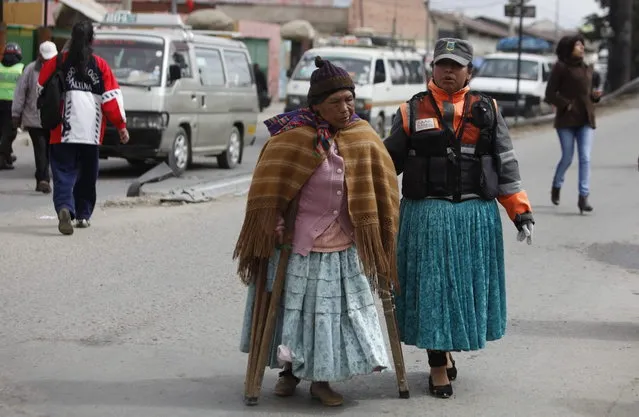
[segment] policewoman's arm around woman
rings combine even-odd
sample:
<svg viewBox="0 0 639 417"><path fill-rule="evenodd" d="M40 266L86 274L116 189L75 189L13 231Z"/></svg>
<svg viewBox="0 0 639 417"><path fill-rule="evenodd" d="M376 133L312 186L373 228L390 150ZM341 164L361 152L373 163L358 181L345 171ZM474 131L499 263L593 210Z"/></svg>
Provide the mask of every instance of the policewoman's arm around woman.
<svg viewBox="0 0 639 417"><path fill-rule="evenodd" d="M245 217L234 255L239 261L239 274L249 287L242 335L241 350L248 353L250 349L253 310L257 284L266 279L268 289L272 287L282 250L278 246L286 226L283 217L288 207L298 200L293 230L292 249L286 269L281 311L271 349L270 368L284 368L275 387L275 394L284 397L294 395L300 380L310 381L310 395L328 406L342 405L343 398L328 384L388 368L389 361L371 287L380 279L388 279L390 285L396 285L395 253L399 211L399 191L393 163L381 140L369 124L354 113L355 87L347 71L317 57L308 92L309 107L277 116L265 122L271 135L260 155L249 191Z"/></svg>
<svg viewBox="0 0 639 417"><path fill-rule="evenodd" d="M395 164L397 174L403 174L398 245L398 273L401 291L396 299L400 332L403 343L427 350L430 368L429 389L434 396L448 399L453 393L451 382L457 377L457 370L450 351L474 351L484 348L487 341L499 340L504 334L506 323L506 293L502 225L496 201L502 204L516 227L518 240L531 244L534 223L531 206L522 185L517 161L505 122L492 99L470 90L468 84L472 70L473 47L467 41L447 38L437 40L433 63L433 77L426 92L418 94L401 106L385 144Z"/></svg>

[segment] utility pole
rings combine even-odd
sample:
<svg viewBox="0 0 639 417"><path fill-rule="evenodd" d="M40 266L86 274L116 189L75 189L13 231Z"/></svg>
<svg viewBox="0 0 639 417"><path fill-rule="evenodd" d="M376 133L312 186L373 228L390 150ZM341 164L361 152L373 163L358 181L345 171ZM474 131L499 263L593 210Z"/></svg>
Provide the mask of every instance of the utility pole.
<svg viewBox="0 0 639 417"><path fill-rule="evenodd" d="M122 10L131 11L132 11L132 0L122 0Z"/></svg>
<svg viewBox="0 0 639 417"><path fill-rule="evenodd" d="M633 0L619 0L615 1L611 1L609 12L610 25L613 33L610 51L608 57L609 62L607 76L611 91L618 89L626 83L630 81L632 68L632 52L631 48L632 32Z"/></svg>
<svg viewBox="0 0 639 417"><path fill-rule="evenodd" d="M555 29L555 41L559 41L560 36L559 31L560 25L559 27L560 11L560 0L556 0L555 9L555 23L554 21Z"/></svg>
<svg viewBox="0 0 639 417"><path fill-rule="evenodd" d="M360 23L360 27L364 27L365 26L364 19L364 0L359 0L359 5Z"/></svg>
<svg viewBox="0 0 639 417"><path fill-rule="evenodd" d="M171 0L171 14L177 14L177 0Z"/></svg>
<svg viewBox="0 0 639 417"><path fill-rule="evenodd" d="M431 18L429 5L429 0L424 0L424 5L426 14L425 21L425 48L426 56L427 58L429 53L430 47L430 22Z"/></svg>
<svg viewBox="0 0 639 417"><path fill-rule="evenodd" d="M518 56L517 63L517 80L516 84L515 105L515 124L517 124L518 119L519 107L520 95L521 61L522 48L523 26L523 8L525 0L521 0L519 4L520 8L522 9L519 14L518 42L517 52Z"/></svg>

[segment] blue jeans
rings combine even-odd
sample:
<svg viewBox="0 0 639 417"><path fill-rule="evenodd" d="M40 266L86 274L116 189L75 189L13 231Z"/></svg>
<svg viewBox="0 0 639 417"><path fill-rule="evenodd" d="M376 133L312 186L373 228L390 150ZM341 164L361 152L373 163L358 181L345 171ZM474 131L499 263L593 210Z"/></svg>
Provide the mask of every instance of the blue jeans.
<svg viewBox="0 0 639 417"><path fill-rule="evenodd" d="M587 125L574 128L560 128L556 130L558 134L561 147L562 155L556 169L553 181L553 188L561 188L563 184L566 172L571 165L574 153L575 141L577 145L579 160L579 195L586 196L589 194L590 172L590 157L594 134L594 129Z"/></svg>
<svg viewBox="0 0 639 417"><path fill-rule="evenodd" d="M53 198L56 214L62 209L67 208L70 212L72 219L90 219L96 203L96 185L99 168L99 148L95 145L67 143L50 145L50 162L53 180Z"/></svg>

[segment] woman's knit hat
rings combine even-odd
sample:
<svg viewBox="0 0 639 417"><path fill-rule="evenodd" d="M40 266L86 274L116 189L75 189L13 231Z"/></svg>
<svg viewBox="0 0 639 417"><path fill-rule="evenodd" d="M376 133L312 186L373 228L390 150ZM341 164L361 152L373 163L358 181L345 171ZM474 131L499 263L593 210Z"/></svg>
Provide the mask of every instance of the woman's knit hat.
<svg viewBox="0 0 639 417"><path fill-rule="evenodd" d="M330 95L337 91L346 89L354 93L355 87L353 80L346 70L340 67L335 66L329 60L323 60L319 55L315 59L316 70L312 73L310 81L310 88L307 96L309 104L319 104Z"/></svg>

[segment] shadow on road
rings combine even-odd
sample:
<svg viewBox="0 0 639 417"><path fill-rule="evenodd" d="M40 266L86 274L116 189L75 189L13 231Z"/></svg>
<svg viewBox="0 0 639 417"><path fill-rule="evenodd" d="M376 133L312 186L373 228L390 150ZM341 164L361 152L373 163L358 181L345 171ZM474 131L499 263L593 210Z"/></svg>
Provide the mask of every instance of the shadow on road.
<svg viewBox="0 0 639 417"><path fill-rule="evenodd" d="M259 404L254 407L248 407L243 403L244 374L224 375L208 378L173 378L120 382L52 380L39 380L24 384L26 390L43 394L47 399L46 403L50 405L106 407L138 407L200 409L215 411L240 412L244 415L271 413L282 413L300 415L350 415L355 407L359 407L366 403L389 399L398 398L396 378L392 371L381 375L370 376L345 383L335 383L334 388L344 395L345 401L343 407L329 409L310 397L308 381L301 383L295 396L288 398L278 398L271 393L276 379L271 375L266 378ZM421 398L427 401L427 377L425 372L408 374L412 398ZM396 399L406 405L407 400Z"/></svg>

